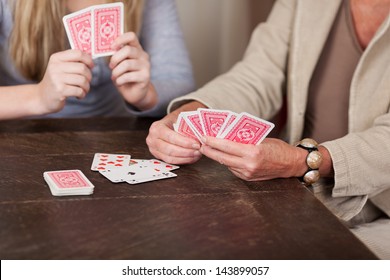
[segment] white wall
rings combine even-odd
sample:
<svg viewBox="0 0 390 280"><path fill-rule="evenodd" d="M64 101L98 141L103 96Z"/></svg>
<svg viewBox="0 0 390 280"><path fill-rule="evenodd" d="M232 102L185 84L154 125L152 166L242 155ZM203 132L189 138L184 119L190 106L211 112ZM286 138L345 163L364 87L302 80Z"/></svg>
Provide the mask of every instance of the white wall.
<svg viewBox="0 0 390 280"><path fill-rule="evenodd" d="M242 57L250 37L253 28L256 23L264 20L272 4L273 0L176 0L179 15L185 38L190 54L194 68L195 78L199 87L203 85L216 76L228 70Z"/></svg>

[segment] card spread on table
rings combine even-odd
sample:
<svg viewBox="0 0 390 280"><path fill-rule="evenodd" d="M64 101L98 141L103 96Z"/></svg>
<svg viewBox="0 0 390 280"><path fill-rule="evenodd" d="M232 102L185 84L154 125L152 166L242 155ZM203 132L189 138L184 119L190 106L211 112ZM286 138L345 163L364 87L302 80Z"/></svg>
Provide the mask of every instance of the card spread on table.
<svg viewBox="0 0 390 280"><path fill-rule="evenodd" d="M124 10L122 1L117 3L96 5L90 7L70 14L63 17L63 21L70 44L72 49L78 49L88 53L94 57L108 56L113 54L115 52L110 48L113 41L124 32Z"/></svg>
<svg viewBox="0 0 390 280"><path fill-rule="evenodd" d="M56 196L79 195L88 195L93 193L94 186L80 170L60 170L58 171L50 171L44 172L43 176L49 187L51 191L52 195Z"/></svg>
<svg viewBox="0 0 390 280"><path fill-rule="evenodd" d="M130 155L120 154L95 153L91 168L91 170L96 171L103 171L108 170L112 168L123 167L129 166L131 157Z"/></svg>
<svg viewBox="0 0 390 280"><path fill-rule="evenodd" d="M251 115L247 113L242 113L238 114L227 110L220 110L199 108L197 111L183 112L180 113L176 122L174 125L174 130L183 135L196 139L200 141L203 136L210 136L229 140L241 143L257 145L261 143L274 127L274 124L260 118Z"/></svg>
<svg viewBox="0 0 390 280"><path fill-rule="evenodd" d="M130 155L127 155L126 160L126 164L122 165L112 165L108 168L102 169L92 168L96 166L95 162L97 162L96 158L100 159L100 153L96 153L94 157L92 166L91 170L97 171L109 180L114 183L119 183L126 182L130 184L135 184L164 179L169 178L177 177L178 176L170 171L180 168L179 166L168 164L159 160L155 159L130 159ZM104 154L112 159L119 155L113 154Z"/></svg>

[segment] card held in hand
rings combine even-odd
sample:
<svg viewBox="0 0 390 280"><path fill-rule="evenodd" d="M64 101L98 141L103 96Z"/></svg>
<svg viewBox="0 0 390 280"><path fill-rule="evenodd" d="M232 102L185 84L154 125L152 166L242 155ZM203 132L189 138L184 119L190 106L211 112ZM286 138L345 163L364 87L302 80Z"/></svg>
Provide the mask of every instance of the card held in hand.
<svg viewBox="0 0 390 280"><path fill-rule="evenodd" d="M202 108L203 109L198 109L201 125L202 123L203 133L204 135L209 136L216 137L218 133L223 125L226 119L231 113L231 111L225 110L204 109Z"/></svg>
<svg viewBox="0 0 390 280"><path fill-rule="evenodd" d="M107 4L93 6L92 11L93 41L92 39L92 53L93 57L98 57L110 55L114 54L114 52L111 48L112 44L117 37L123 34L124 30L124 18L123 5L122 1L117 3Z"/></svg>
<svg viewBox="0 0 390 280"><path fill-rule="evenodd" d="M187 137L197 140L199 140L197 135L194 131L189 125L185 119L185 113L181 113L178 117L178 118L175 124L174 125L174 130L179 133Z"/></svg>
<svg viewBox="0 0 390 280"><path fill-rule="evenodd" d="M91 19L91 8L87 8L77 12L67 15L63 17L63 21L69 42L72 49L77 49L87 53L91 54L91 45L92 33L91 26L92 28Z"/></svg>
<svg viewBox="0 0 390 280"><path fill-rule="evenodd" d="M124 33L124 10L122 1L116 3L97 5L91 6L87 8L67 15L63 17L63 21L70 44L71 48L81 50L92 55L93 58L112 55L115 52L111 48L112 43L116 38Z"/></svg>
<svg viewBox="0 0 390 280"><path fill-rule="evenodd" d="M274 127L274 124L270 122L264 120L253 116L247 113L240 113L236 118L226 130L217 138L220 138L246 144L251 144L255 145L260 144L263 140L271 131Z"/></svg>

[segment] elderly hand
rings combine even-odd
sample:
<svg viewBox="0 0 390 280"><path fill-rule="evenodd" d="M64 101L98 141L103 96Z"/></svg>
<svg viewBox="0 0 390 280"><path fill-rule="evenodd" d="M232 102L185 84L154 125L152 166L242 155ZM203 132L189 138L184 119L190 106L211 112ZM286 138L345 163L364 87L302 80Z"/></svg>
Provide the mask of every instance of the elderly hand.
<svg viewBox="0 0 390 280"><path fill-rule="evenodd" d="M116 39L111 47L116 51L110 61L109 66L112 70L112 80L126 101L141 110L146 110L155 106L157 102L157 94L153 86L150 81L150 65L149 56L143 49L139 42L138 38L134 32L127 32L117 38Z"/></svg>
<svg viewBox="0 0 390 280"><path fill-rule="evenodd" d="M146 139L149 150L154 156L166 162L173 164L189 164L198 161L202 156L199 151L200 147L200 142L182 135L173 130L173 124L175 123L180 112L185 111L191 111L201 107L205 107L204 105L198 102L191 102L184 105L177 110L169 114L161 120L152 124L149 130L149 134Z"/></svg>
<svg viewBox="0 0 390 280"><path fill-rule="evenodd" d="M233 174L242 179L249 181L256 181L267 180L275 178L279 178L298 177L303 175L307 169L305 162L307 151L290 145L285 142L278 139L270 138L265 139L260 145L250 145L233 142L228 140L211 137L205 137L204 144L200 150L202 154L222 164L226 165Z"/></svg>

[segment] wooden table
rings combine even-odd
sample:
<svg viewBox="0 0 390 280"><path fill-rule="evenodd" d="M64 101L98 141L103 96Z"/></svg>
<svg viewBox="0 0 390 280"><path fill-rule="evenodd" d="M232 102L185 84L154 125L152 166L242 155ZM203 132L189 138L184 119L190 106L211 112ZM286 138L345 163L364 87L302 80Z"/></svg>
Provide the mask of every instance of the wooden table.
<svg viewBox="0 0 390 280"><path fill-rule="evenodd" d="M114 184L96 172L89 170L95 152L131 154L132 158L152 158L144 141L151 121L146 119L117 118L113 119L0 121L0 259L375 259L374 255L305 188L295 179L260 182L245 182L235 177L223 166L206 158L193 165L186 165L175 171L179 177L136 185ZM43 171L64 169L81 169L95 186L94 194L90 196L53 197L43 178Z"/></svg>

